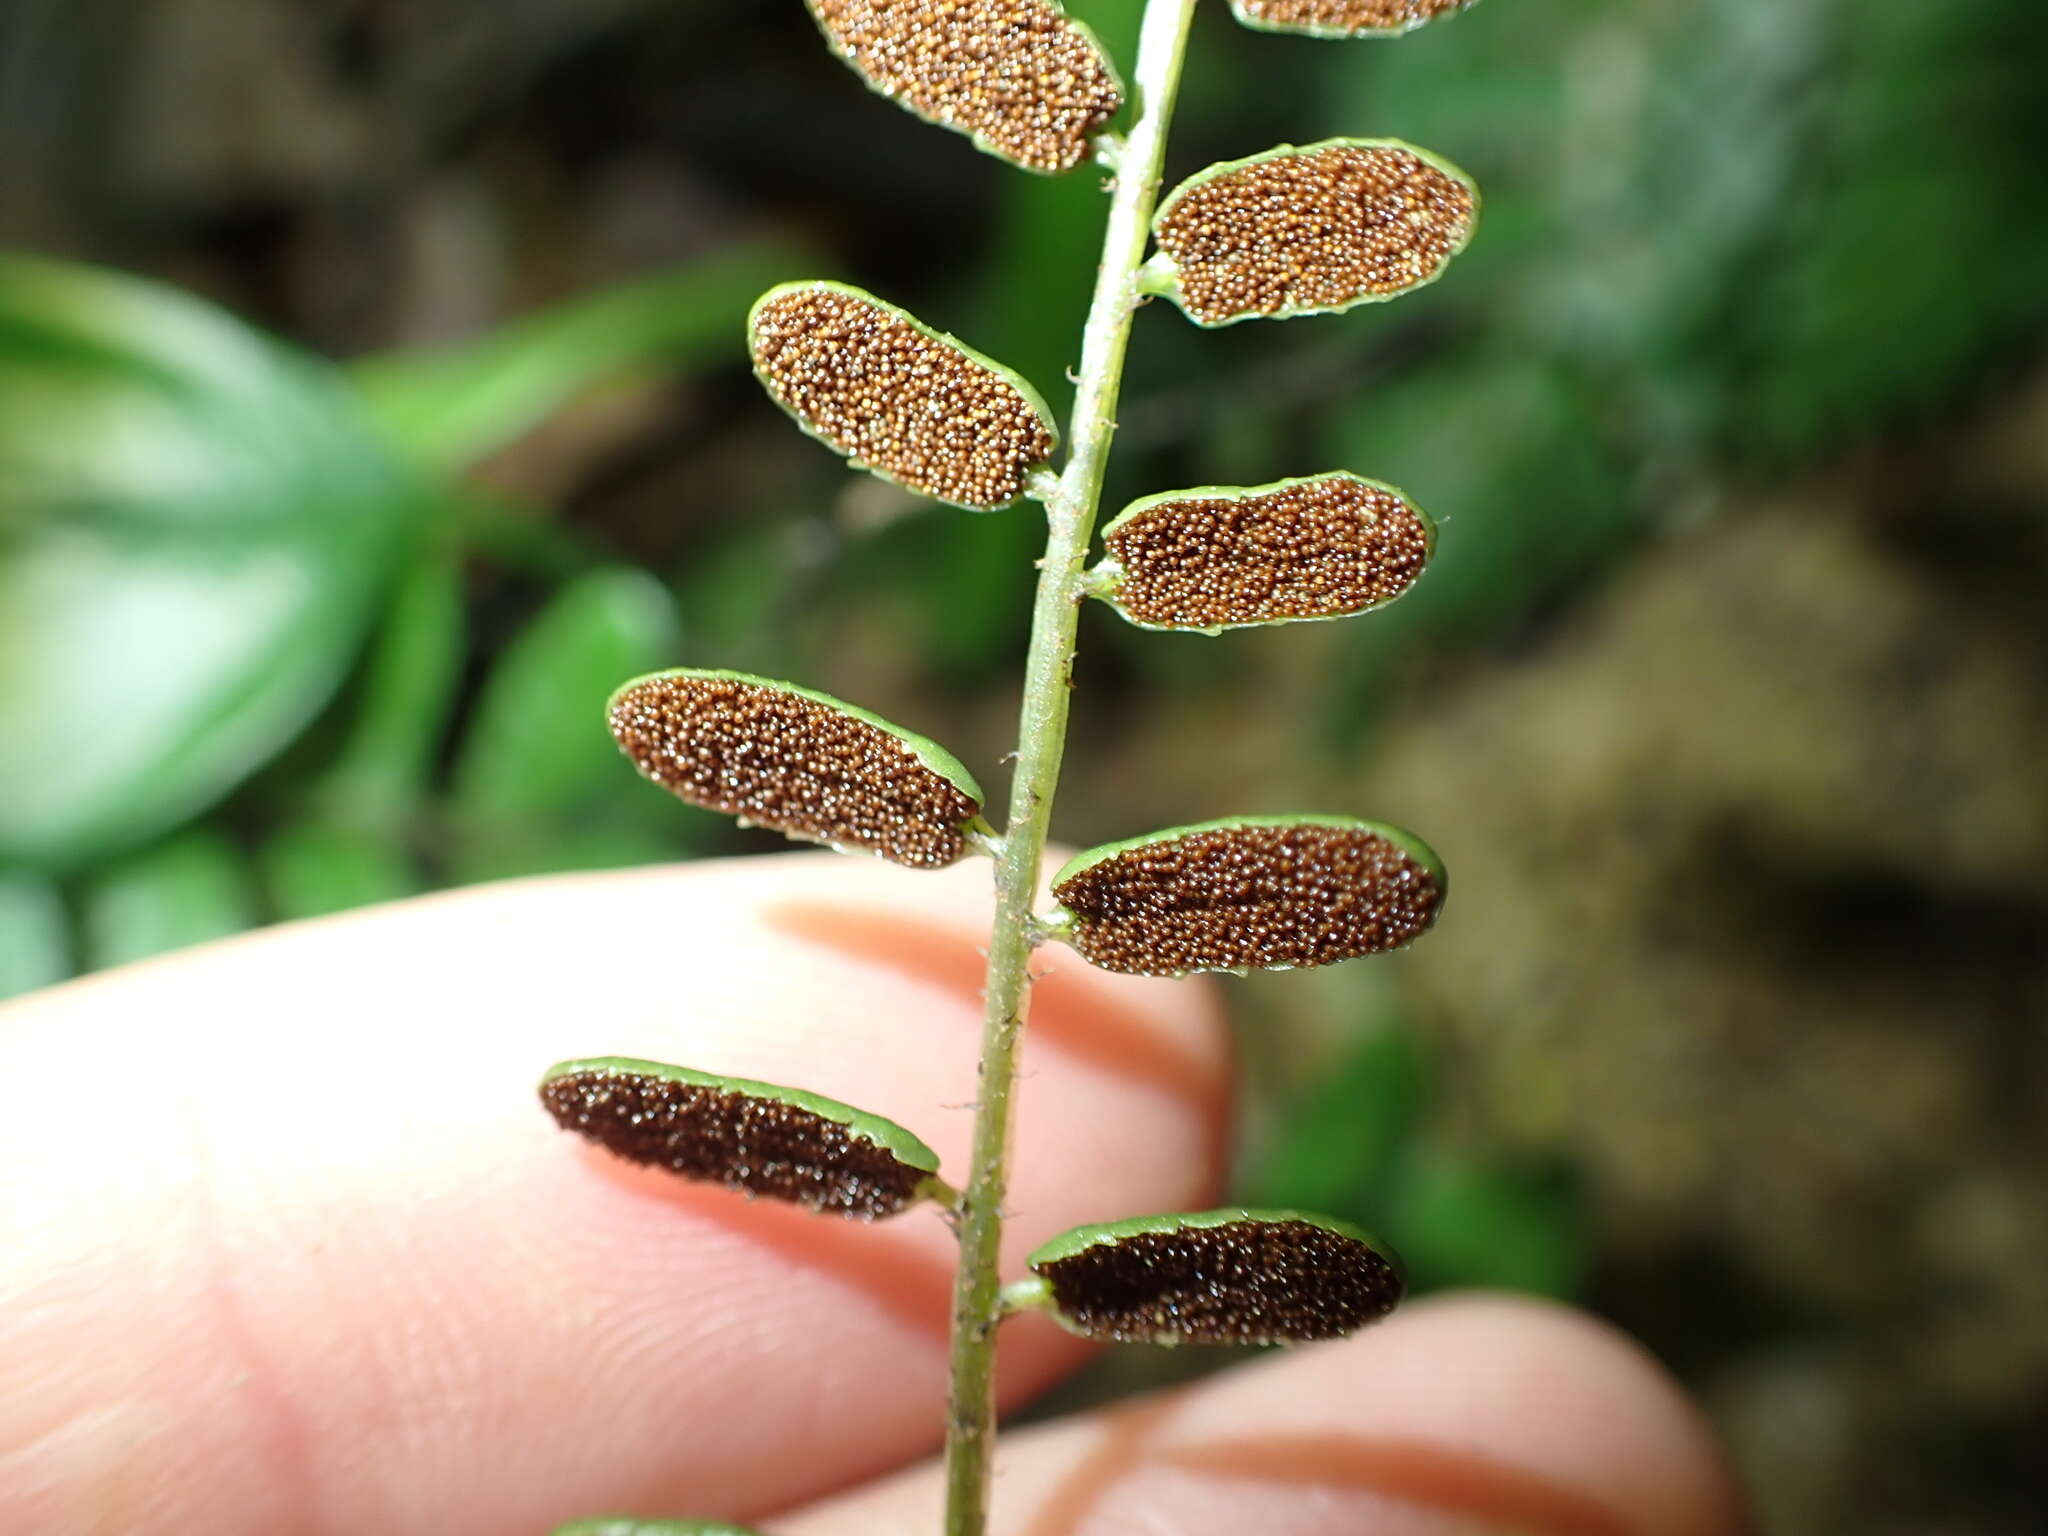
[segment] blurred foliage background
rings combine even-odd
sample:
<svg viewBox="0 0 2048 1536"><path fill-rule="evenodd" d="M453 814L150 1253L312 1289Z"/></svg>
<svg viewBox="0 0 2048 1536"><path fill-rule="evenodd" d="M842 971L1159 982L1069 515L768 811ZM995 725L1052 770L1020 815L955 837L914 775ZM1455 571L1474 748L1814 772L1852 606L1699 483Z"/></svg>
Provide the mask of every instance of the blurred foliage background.
<svg viewBox="0 0 2048 1536"><path fill-rule="evenodd" d="M1495 0L1395 44L1340 46L1240 32L1220 4L1200 19L1170 171L1339 133L1405 136L1464 164L1488 195L1481 235L1443 284L1349 318L1199 333L1162 305L1141 315L1109 504L1160 489L1350 468L1404 486L1446 523L1439 561L1410 597L1369 620L1203 639L1147 635L1089 613L1061 830L1081 844L1232 811L1359 811L1416 827L1446 855L1457 889L1440 932L1395 962L1233 986L1249 1076L1240 1193L1354 1214L1398 1240L1428 1283L1498 1283L1574 1297L1633 1327L1707 1399L1776 1531L2031 1533L2048 1498L2048 826L2048 13L2034 0ZM755 292L796 274L857 280L1018 368L1061 403L1099 240L1099 177L1025 178L872 98L824 50L797 0L113 0L0 6L0 356L0 996L261 924L477 880L770 847L638 785L596 724L597 703L625 675L661 664L729 665L822 686L939 737L992 779L1009 745L1039 520L927 508L799 439L746 374L740 325ZM1128 59L1139 0L1074 5Z"/></svg>

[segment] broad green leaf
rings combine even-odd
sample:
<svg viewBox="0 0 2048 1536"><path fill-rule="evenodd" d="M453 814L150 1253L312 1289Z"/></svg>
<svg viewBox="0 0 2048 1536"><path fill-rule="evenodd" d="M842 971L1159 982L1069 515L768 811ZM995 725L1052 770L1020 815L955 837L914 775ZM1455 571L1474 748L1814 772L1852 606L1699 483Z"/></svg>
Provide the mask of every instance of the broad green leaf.
<svg viewBox="0 0 2048 1536"><path fill-rule="evenodd" d="M27 871L0 872L0 1001L67 979L73 971L68 917L61 896L53 880Z"/></svg>
<svg viewBox="0 0 2048 1536"><path fill-rule="evenodd" d="M676 612L666 588L641 570L619 567L590 572L565 586L504 649L486 682L454 767L449 813L453 824L455 873L463 880L644 862L671 854L673 819L621 777L615 749L593 716L622 676L672 658L678 645Z"/></svg>
<svg viewBox="0 0 2048 1536"><path fill-rule="evenodd" d="M1012 505L1030 492L1031 472L1047 464L1058 445L1058 432L1043 399L1019 374L852 285L824 280L783 284L762 295L749 315L748 336L754 371L770 395L803 430L852 462L919 495L970 510L991 511Z"/></svg>
<svg viewBox="0 0 2048 1536"><path fill-rule="evenodd" d="M80 912L88 963L95 969L119 965L240 932L256 923L256 911L249 870L242 854L227 838L209 828L195 829L101 869L81 886Z"/></svg>
<svg viewBox="0 0 2048 1536"><path fill-rule="evenodd" d="M752 1529L717 1521L652 1519L618 1516L610 1516L573 1522L556 1528L551 1536L758 1536Z"/></svg>
<svg viewBox="0 0 2048 1536"><path fill-rule="evenodd" d="M1179 185L1161 203L1152 225L1159 252L1144 268L1146 290L1168 296L1197 324L1214 327L1252 319L1335 313L1363 304L1387 301L1434 281L1470 240L1479 215L1479 193L1468 176L1447 161L1400 140L1338 138L1300 147L1285 144L1260 154L1211 166Z"/></svg>
<svg viewBox="0 0 2048 1536"><path fill-rule="evenodd" d="M1342 471L1251 487L1212 486L1155 495L1132 503L1102 529L1107 558L1090 573L1090 590L1139 627L1216 634L1227 628L1339 618L1363 613L1395 600L1414 583L1435 550L1435 523L1396 489Z"/></svg>
<svg viewBox="0 0 2048 1536"><path fill-rule="evenodd" d="M556 1122L623 1158L764 1197L797 1203L822 1212L869 1220L894 1215L928 1198L945 1197L937 1156L923 1141L893 1121L803 1090L635 1059L606 1057L560 1063L545 1073L539 1094Z"/></svg>
<svg viewBox="0 0 2048 1536"><path fill-rule="evenodd" d="M1384 952L1413 941L1436 920L1447 882L1437 855L1415 836L1385 824L1344 817L1298 816L1234 818L1166 830L1088 850L1069 861L1053 878L1052 891L1060 905L1050 929L1098 967L1127 973L1176 976L1202 971L1306 968Z"/></svg>
<svg viewBox="0 0 2048 1536"><path fill-rule="evenodd" d="M1012 1304L1046 1310L1064 1327L1085 1337L1127 1342L1266 1344L1342 1337L1382 1317L1396 1305L1405 1287L1405 1268L1389 1246L1347 1222L1293 1210L1226 1209L1138 1218L1071 1229L1028 1255L1027 1265L1043 1286L1020 1285L1005 1292Z"/></svg>
<svg viewBox="0 0 2048 1536"><path fill-rule="evenodd" d="M731 671L674 669L631 680L616 691L607 710L612 734L640 774L689 803L843 851L866 851L910 867L933 868L953 863L967 852L981 815L982 790L963 765L938 744L824 693Z"/></svg>
<svg viewBox="0 0 2048 1536"><path fill-rule="evenodd" d="M1476 0L1230 0L1231 8L1239 23L1256 30L1304 35L1324 39L1387 38L1397 36L1472 5Z"/></svg>
<svg viewBox="0 0 2048 1536"><path fill-rule="evenodd" d="M631 370L644 367L693 368L737 358L737 324L765 280L799 268L800 251L787 243L756 242L713 254L675 270L605 290L505 325L464 346L383 355L358 362L351 369L372 413L396 442L421 462L440 470L463 469L519 438L584 391Z"/></svg>
<svg viewBox="0 0 2048 1536"><path fill-rule="evenodd" d="M270 341L202 302L135 279L43 259L0 257L0 860L61 869L129 849L204 810L288 742L337 687L374 608L389 561L424 504L418 486L390 460L333 369Z"/></svg>
<svg viewBox="0 0 2048 1536"><path fill-rule="evenodd" d="M1030 171L1066 171L1090 156L1095 137L1123 105L1122 83L1093 33L1051 0L806 0L833 50L876 90L927 121L969 135L978 148Z"/></svg>

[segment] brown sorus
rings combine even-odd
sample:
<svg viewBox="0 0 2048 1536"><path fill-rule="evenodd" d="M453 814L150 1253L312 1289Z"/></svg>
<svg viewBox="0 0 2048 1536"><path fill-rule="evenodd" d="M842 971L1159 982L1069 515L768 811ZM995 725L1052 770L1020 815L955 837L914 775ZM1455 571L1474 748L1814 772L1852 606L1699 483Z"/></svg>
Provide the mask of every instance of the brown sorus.
<svg viewBox="0 0 2048 1536"><path fill-rule="evenodd" d="M1066 171L1090 154L1092 138L1121 107L1122 93L1116 75L1090 33L1048 0L807 0L833 47L880 90L929 120L968 134L983 148L1028 169L1044 172Z"/></svg>
<svg viewBox="0 0 2048 1536"><path fill-rule="evenodd" d="M1124 1342L1163 1341L1247 1345L1319 1340L1345 1336L1389 1313L1401 1298L1403 1283L1397 1265L1362 1241L1306 1220L1249 1220L1128 1234L1032 1267L1047 1281L1063 1322L1087 1337Z"/></svg>
<svg viewBox="0 0 2048 1536"><path fill-rule="evenodd" d="M893 1215L918 1202L928 1175L833 1119L785 1101L647 1073L597 1068L551 1076L539 1090L544 1105L563 1128L574 1131L624 1159L761 1196L801 1204L817 1211L870 1219Z"/></svg>
<svg viewBox="0 0 2048 1536"><path fill-rule="evenodd" d="M1232 0L1233 8L1244 21L1274 29L1302 31L1328 36L1403 32L1470 5L1475 0Z"/></svg>
<svg viewBox="0 0 2048 1536"><path fill-rule="evenodd" d="M1072 920L1066 936L1091 964L1114 971L1162 976L1217 970L1307 968L1386 951L1412 941L1431 925L1442 903L1444 880L1433 855L1414 838L1379 824L1335 819L1274 818L1236 820L1178 829L1083 854L1060 873L1052 889Z"/></svg>
<svg viewBox="0 0 2048 1536"><path fill-rule="evenodd" d="M1392 141L1335 140L1299 149L1289 147L1204 171L1171 194L1154 223L1158 245L1177 267L1177 302L1202 325L1339 310L1357 303L1386 299L1433 280L1469 238L1477 210L1476 194L1464 177L1407 145Z"/></svg>
<svg viewBox="0 0 2048 1536"><path fill-rule="evenodd" d="M1336 473L1262 487L1175 493L1135 504L1105 528L1104 543L1122 571L1109 598L1135 623L1162 628L1206 629L1350 615L1400 597L1421 573L1432 552L1435 534L1427 519L1395 490L1350 475Z"/></svg>
<svg viewBox="0 0 2048 1536"><path fill-rule="evenodd" d="M815 281L773 289L756 305L749 327L754 369L772 396L809 432L862 465L922 495L978 511L1006 507L1023 495L1027 473L1050 460L1058 441L1043 405L1008 371L880 301L843 285Z"/></svg>
<svg viewBox="0 0 2048 1536"><path fill-rule="evenodd" d="M901 864L930 868L953 863L967 849L963 825L979 814L980 803L964 770L942 771L928 760L939 755L844 705L806 692L733 674L673 671L638 679L617 691L608 710L609 727L640 773L692 804L745 818L775 830L838 847L864 849Z"/></svg>

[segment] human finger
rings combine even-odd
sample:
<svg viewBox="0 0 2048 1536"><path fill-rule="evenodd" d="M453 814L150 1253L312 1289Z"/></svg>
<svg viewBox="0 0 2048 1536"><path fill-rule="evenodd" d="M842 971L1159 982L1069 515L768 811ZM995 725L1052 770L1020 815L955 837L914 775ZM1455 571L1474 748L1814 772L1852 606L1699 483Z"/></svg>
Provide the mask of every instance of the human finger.
<svg viewBox="0 0 2048 1536"><path fill-rule="evenodd" d="M1692 1407L1644 1351L1611 1329L1559 1306L1497 1296L1469 1296L1422 1303L1349 1340L1291 1351L1206 1379L1202 1384L1005 1436L999 1453L991 1536L1119 1536L1155 1531L1204 1536L1280 1531L1295 1536L1739 1536L1747 1521L1711 1436ZM930 1465L764 1526L773 1536L890 1536L942 1528L940 1470Z"/></svg>
<svg viewBox="0 0 2048 1536"><path fill-rule="evenodd" d="M535 1080L556 1059L621 1053L799 1086L896 1118L929 1141L959 1178L970 1128L989 886L985 865L932 875L827 855L792 856L483 888L256 935L56 989L0 1014L0 1069L14 1089L0 1138L0 1528L82 1535L147 1528L272 1535L335 1529L512 1536L620 1503L737 1516L841 1486L929 1449L940 1426L952 1238L930 1208L868 1228L630 1169L557 1131L534 1101ZM1227 1079L1220 1025L1201 988L1117 978L1052 958L1022 1062L1011 1254L1072 1223L1202 1202L1218 1168ZM1010 1397L1041 1387L1078 1358L1075 1342L1040 1324L1005 1341Z"/></svg>

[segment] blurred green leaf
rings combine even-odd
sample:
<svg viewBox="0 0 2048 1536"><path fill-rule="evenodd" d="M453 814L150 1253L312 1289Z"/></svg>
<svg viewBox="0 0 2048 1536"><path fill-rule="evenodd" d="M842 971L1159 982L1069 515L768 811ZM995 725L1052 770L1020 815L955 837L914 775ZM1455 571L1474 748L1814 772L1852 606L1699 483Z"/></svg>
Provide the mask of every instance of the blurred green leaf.
<svg viewBox="0 0 2048 1536"><path fill-rule="evenodd" d="M259 846L257 856L272 907L280 919L311 917L402 897L420 890L423 875L411 850L427 817L429 784L449 723L448 717L465 658L467 627L463 574L453 554L437 550L419 561L401 578L358 679L338 705L340 736L325 764L310 771L289 762L288 803L305 808Z"/></svg>
<svg viewBox="0 0 2048 1536"><path fill-rule="evenodd" d="M1420 1116L1425 1090L1425 1064L1412 1032L1395 1024L1375 1028L1345 1060L1333 1066L1306 1100L1291 1108L1259 1166L1246 1175L1247 1200L1253 1204L1325 1210L1363 1223L1379 1219Z"/></svg>
<svg viewBox="0 0 2048 1536"><path fill-rule="evenodd" d="M199 812L279 750L329 697L353 654L404 522L424 504L416 486L389 460L332 369L263 338L207 304L129 277L15 255L0 259L0 858L54 869L128 849Z"/></svg>
<svg viewBox="0 0 2048 1536"><path fill-rule="evenodd" d="M678 645L675 607L665 587L638 569L607 569L579 578L563 589L505 649L487 681L455 767L450 814L456 823L455 874L465 880L642 862L662 856L678 821L673 803L639 784L604 726L604 705L614 689L631 677L674 662Z"/></svg>
<svg viewBox="0 0 2048 1536"><path fill-rule="evenodd" d="M1476 1286L1511 1289L1564 1298L1577 1294L1591 1246L1584 1212L1573 1183L1562 1174L1521 1172L1487 1167L1445 1156L1428 1155L1418 1158L1390 1207L1384 1224L1410 1262L1418 1289Z"/></svg>
<svg viewBox="0 0 2048 1536"><path fill-rule="evenodd" d="M672 600L663 586L641 571L616 567L583 577L561 590L505 649L483 692L454 775L455 796L463 809L484 816L522 816L552 812L581 794L599 774L611 782L622 763L602 719L606 699L627 678L674 659L677 630Z"/></svg>
<svg viewBox="0 0 2048 1536"><path fill-rule="evenodd" d="M463 551L477 560L523 575L554 581L567 580L609 562L582 530L478 484L466 484L456 490L450 523Z"/></svg>
<svg viewBox="0 0 2048 1536"><path fill-rule="evenodd" d="M310 795L325 814L362 826L396 830L417 812L438 753L465 656L467 628L463 576L453 555L436 552L413 565L401 578L352 694L343 701L350 708L346 733L332 762L321 774Z"/></svg>
<svg viewBox="0 0 2048 1536"><path fill-rule="evenodd" d="M790 639L788 626L781 621L795 581L792 531L787 525L743 526L684 564L675 575L679 602L689 615L694 650L746 671L773 675L792 670L780 664Z"/></svg>
<svg viewBox="0 0 2048 1536"><path fill-rule="evenodd" d="M93 968L111 967L239 932L253 925L256 916L248 869L235 845L216 831L201 828L189 831L97 871L81 888L80 909L88 961Z"/></svg>
<svg viewBox="0 0 2048 1536"><path fill-rule="evenodd" d="M399 842L385 832L332 821L312 820L285 827L263 843L256 855L274 916L282 920L314 917L400 898L421 889L421 876Z"/></svg>
<svg viewBox="0 0 2048 1536"><path fill-rule="evenodd" d="M1426 1052L1411 1030L1392 1025L1374 1030L1301 1102L1291 1109L1243 1180L1243 1198L1255 1204L1292 1204L1323 1210L1387 1234L1409 1261L1417 1289L1486 1285L1565 1297L1576 1294L1590 1248L1585 1218L1575 1187L1563 1174L1505 1169L1435 1151L1424 1141L1428 1093Z"/></svg>
<svg viewBox="0 0 2048 1536"><path fill-rule="evenodd" d="M1800 196L1790 200L1757 281L1740 291L1739 334L1749 346L1729 401L1740 433L1782 451L1806 451L1819 437L1933 403L1951 393L1972 365L2048 320L2048 155L2048 92L2042 85L2042 60L2048 57L2048 6L2014 6L1999 0L1890 0L1843 29L1822 100L1822 130Z"/></svg>
<svg viewBox="0 0 2048 1536"><path fill-rule="evenodd" d="M1328 448L1332 461L1407 489L1441 524L1437 551L1427 573L1402 600L1360 626L1359 652L1385 647L1421 629L1443 634L1511 624L1614 548L1635 527L1635 507L1568 370L1536 361L1492 361L1454 355L1379 395L1361 399L1333 419Z"/></svg>
<svg viewBox="0 0 2048 1536"><path fill-rule="evenodd" d="M679 367L744 359L747 310L763 289L796 275L807 259L801 249L786 243L760 242L724 250L676 270L604 290L499 328L468 345L363 359L352 370L371 410L395 441L420 462L445 472L465 467L514 441L585 390L630 369L647 365Z"/></svg>
<svg viewBox="0 0 2048 1536"><path fill-rule="evenodd" d="M62 980L72 974L68 917L55 883L40 875L20 871L0 873L0 999L10 998Z"/></svg>
<svg viewBox="0 0 2048 1536"><path fill-rule="evenodd" d="M1069 414L1079 341L1100 259L1106 174L1084 167L1067 177L1013 176L998 182L999 200L985 258L974 271L958 332L1032 382L1062 422ZM1009 664L1028 622L1033 592L1033 563L1044 548L1044 525L1034 508L960 524L919 511L849 549L832 579L836 590L868 605L877 590L899 592L921 631L910 642L951 681L976 681ZM1096 0L1085 19L1114 58L1132 60L1142 9L1141 0Z"/></svg>
<svg viewBox="0 0 2048 1536"><path fill-rule="evenodd" d="M1079 339L1100 258L1103 206L1096 175L1084 170L1070 177L1014 177L1005 181L986 260L957 329L988 355L1000 358L1038 390L1062 422L1069 416L1072 392L1071 371L1077 366Z"/></svg>
<svg viewBox="0 0 2048 1536"><path fill-rule="evenodd" d="M1457 24L1366 55L1335 49L1311 62L1346 106L1469 165L1487 194L1485 224L1440 301L1507 355L1548 356L1603 376L1608 434L1662 471L1716 452L1797 454L1951 396L1977 366L2048 316L2048 158L2038 152L2048 125L2039 61L2048 49L2048 8L2002 0L1905 0L1846 12L1832 1L1586 0L1575 6L1478 6Z"/></svg>
<svg viewBox="0 0 2048 1536"><path fill-rule="evenodd" d="M1045 519L1029 506L963 520L937 508L917 510L847 548L829 576L833 593L850 609L871 611L878 593L898 593L915 618L916 631L907 642L924 664L949 681L977 681L1010 664L1029 621L1037 559L1044 549Z"/></svg>
<svg viewBox="0 0 2048 1536"><path fill-rule="evenodd" d="M973 268L967 312L952 329L1032 382L1062 421L1067 417L1071 393L1069 371L1078 364L1079 339L1102 250L1105 172L1085 166L1066 176L1006 176L999 181L995 223L985 242L986 257ZM1143 0L1091 0L1086 20L1113 58L1127 64L1134 56Z"/></svg>

